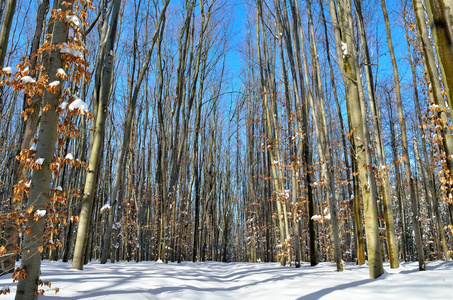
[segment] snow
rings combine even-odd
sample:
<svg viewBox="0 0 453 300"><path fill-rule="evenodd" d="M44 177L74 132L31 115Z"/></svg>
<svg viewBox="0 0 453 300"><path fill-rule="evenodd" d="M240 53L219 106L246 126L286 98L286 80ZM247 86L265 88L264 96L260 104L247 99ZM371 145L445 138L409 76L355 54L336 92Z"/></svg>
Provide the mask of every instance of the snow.
<svg viewBox="0 0 453 300"><path fill-rule="evenodd" d="M343 57L347 56L348 54L347 43L341 42L341 49L343 53Z"/></svg>
<svg viewBox="0 0 453 300"><path fill-rule="evenodd" d="M42 165L44 161L44 158L39 158L37 159L36 159L35 163L36 161L36 164Z"/></svg>
<svg viewBox="0 0 453 300"><path fill-rule="evenodd" d="M46 214L46 210L39 210L39 208L36 212L36 214L40 217L44 217Z"/></svg>
<svg viewBox="0 0 453 300"><path fill-rule="evenodd" d="M63 69L59 68L57 71L57 75L61 76L62 77L66 77L67 75Z"/></svg>
<svg viewBox="0 0 453 300"><path fill-rule="evenodd" d="M78 17L74 15L68 15L66 18L67 22L70 23L74 24L75 26L80 27L80 22Z"/></svg>
<svg viewBox="0 0 453 300"><path fill-rule="evenodd" d="M81 111L88 112L88 106L85 102L78 98L76 98L69 106L69 110L71 110L80 109Z"/></svg>
<svg viewBox="0 0 453 300"><path fill-rule="evenodd" d="M61 191L63 191L63 188L61 186L57 186L56 190Z"/></svg>
<svg viewBox="0 0 453 300"><path fill-rule="evenodd" d="M10 67L6 67L2 69L2 71L8 74L12 74L12 68Z"/></svg>
<svg viewBox="0 0 453 300"><path fill-rule="evenodd" d="M68 153L65 157L65 159L73 160L74 158L72 154L70 153Z"/></svg>
<svg viewBox="0 0 453 300"><path fill-rule="evenodd" d="M373 280L369 279L368 267L346 264L345 271L341 273L335 272L335 265L330 263L322 263L312 268L309 263L303 263L300 269L286 267L282 267L277 263L230 263L206 262L200 263L184 262L180 264L171 263L167 264L152 262L124 262L102 265L97 262L90 263L81 271L71 269L71 263L49 262L45 260L42 264L42 281L50 281L53 288L60 288L57 294L47 288L43 299L90 299L94 300L107 299L112 300L135 299L277 299L332 299L336 300L389 299L452 299L453 262L428 262L426 272L418 272L418 262L402 263L399 269L390 269L388 263L384 264L386 271L380 278ZM9 286L12 293L0 297L5 300L14 299L17 283L12 283L10 274L0 277L0 286Z"/></svg>
<svg viewBox="0 0 453 300"><path fill-rule="evenodd" d="M82 52L79 51L71 48L69 48L67 43L63 43L63 47L60 51L60 53L66 53L75 57L83 59L83 55Z"/></svg>
<svg viewBox="0 0 453 300"><path fill-rule="evenodd" d="M32 151L36 151L36 146L32 146L32 148L31 146L29 150Z"/></svg>
<svg viewBox="0 0 453 300"><path fill-rule="evenodd" d="M58 81L54 81L49 84L47 85L50 87L56 87L60 85L60 82Z"/></svg>
<svg viewBox="0 0 453 300"><path fill-rule="evenodd" d="M107 203L102 207L100 211L101 211L101 213L106 210L110 210L111 208L109 201L108 203Z"/></svg>
<svg viewBox="0 0 453 300"><path fill-rule="evenodd" d="M65 110L67 108L68 104L69 103L65 101L63 102L60 104L59 103L59 107L63 110Z"/></svg>
<svg viewBox="0 0 453 300"><path fill-rule="evenodd" d="M23 84L34 83L36 82L35 79L31 78L33 77L27 76L23 76L21 79L21 80Z"/></svg>
<svg viewBox="0 0 453 300"><path fill-rule="evenodd" d="M310 218L313 220L318 221L316 220L321 220L322 218L322 216L320 215L316 215L318 214L314 215Z"/></svg>

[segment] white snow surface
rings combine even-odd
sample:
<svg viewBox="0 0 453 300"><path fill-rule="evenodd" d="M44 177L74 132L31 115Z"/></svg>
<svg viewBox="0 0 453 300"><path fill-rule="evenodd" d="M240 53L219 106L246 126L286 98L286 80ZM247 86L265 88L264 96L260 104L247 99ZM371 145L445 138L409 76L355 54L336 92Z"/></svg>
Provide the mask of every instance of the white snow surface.
<svg viewBox="0 0 453 300"><path fill-rule="evenodd" d="M282 267L277 263L226 263L208 262L198 263L184 262L180 264L173 263L165 264L153 262L124 262L102 265L97 262L90 263L81 271L71 269L71 263L42 261L42 281L50 281L53 288L60 288L57 294L45 286L46 294L39 299L89 299L94 300L107 299L111 300L140 299L256 299L262 300L269 299L335 299L359 300L366 299L440 299L452 299L453 291L453 261L447 262L436 261L427 263L427 271L423 272L418 271L418 263L402 263L399 269L390 269L388 263L385 264L385 273L376 280L369 279L368 267L347 264L344 272L340 273L336 272L334 264L324 262L312 268L309 263L304 263L301 268ZM0 286L10 286L11 294L0 296L2 300L14 299L17 283L12 283L11 274L0 277Z"/></svg>

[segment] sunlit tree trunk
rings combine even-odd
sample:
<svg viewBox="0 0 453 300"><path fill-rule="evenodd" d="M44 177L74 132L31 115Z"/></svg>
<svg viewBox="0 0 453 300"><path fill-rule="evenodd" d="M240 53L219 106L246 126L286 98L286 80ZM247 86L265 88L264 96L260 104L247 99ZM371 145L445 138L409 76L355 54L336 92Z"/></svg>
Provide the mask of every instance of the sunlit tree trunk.
<svg viewBox="0 0 453 300"><path fill-rule="evenodd" d="M41 254L43 250L43 237L46 218L42 213L47 211L47 206L49 202L49 192L52 175L52 171L49 167L53 160L56 147L57 129L59 121L59 114L57 110L63 89L59 89L55 92L44 91L43 106L47 106L51 109L42 113L40 126L38 132L38 139L35 157L44 159L40 169L35 169L32 174L30 190L27 206L32 212L28 218L27 226L30 230L29 234L25 235L24 243L21 252L22 256L21 265L27 275L26 277L20 279L17 287L16 300L31 299L37 299L38 295L37 289L41 266ZM59 81L61 87L64 81L57 77L57 69L65 67L66 62L63 58L58 47L55 50L50 52L50 58L46 70L50 82ZM62 21L55 21L51 42L52 45L60 45L68 40L69 25ZM68 12L72 11L72 5L63 5L64 1L60 0L58 8L64 12Z"/></svg>
<svg viewBox="0 0 453 300"><path fill-rule="evenodd" d="M432 32L432 36L436 47L439 61L439 65L442 73L442 77L449 105L451 115L453 115L453 14L453 2L448 0L426 0L425 2L426 12ZM413 0L417 2L414 7L421 4L421 0Z"/></svg>
<svg viewBox="0 0 453 300"><path fill-rule="evenodd" d="M395 232L393 212L392 201L392 191L388 172L388 168L386 165L386 158L382 134L382 129L379 110L377 106L371 65L371 61L369 53L368 44L361 8L361 0L354 0L357 17L361 48L364 59L364 67L366 78L368 99L370 103L376 146L376 151L379 169L377 171L382 183L382 192L384 208L385 222L385 226L389 251L390 262L391 268L399 268L398 253L398 249L395 236Z"/></svg>
<svg viewBox="0 0 453 300"><path fill-rule="evenodd" d="M0 67L5 67L4 64L9 40L9 36L11 31L11 27L16 8L16 4L17 0L6 0L6 6L4 12L1 26L0 31ZM0 102L0 106L2 109L2 106Z"/></svg>
<svg viewBox="0 0 453 300"><path fill-rule="evenodd" d="M311 0L307 0L307 5L309 22L311 59L312 63L313 77L316 83L314 97L309 97L312 101L312 112L314 120L315 130L317 134L318 144L318 150L321 161L322 171L321 179L327 181L327 203L329 208L330 218L332 229L334 252L334 258L336 265L338 271L343 271L342 259L342 255L340 247L340 241L339 228L337 216L336 184L333 161L332 147L330 143L330 137L328 132L326 115L324 103L325 99L323 95L324 93L322 83L321 73L317 48L315 40L315 36L311 5ZM313 98L317 99L315 104L315 102Z"/></svg>
<svg viewBox="0 0 453 300"><path fill-rule="evenodd" d="M260 87L262 95L262 100L265 119L265 132L267 136L266 143L270 161L277 209L278 221L280 232L280 246L282 250L280 260L281 265L286 265L287 259L287 250L286 243L288 235L288 226L286 210L286 200L284 196L284 184L281 169L276 167L282 164L279 152L277 126L275 123L277 119L276 115L274 99L275 95L269 86L274 83L271 79L265 79L265 68L269 63L267 40L267 36L264 28L262 31L262 38L260 32L260 23L263 19L262 8L262 2L257 0L257 20L256 25L257 45L258 59L260 67ZM261 37L263 46L261 49ZM269 80L270 84L266 84Z"/></svg>
<svg viewBox="0 0 453 300"><path fill-rule="evenodd" d="M337 54L346 90L347 106L350 117L350 127L355 139L354 148L357 164L364 207L366 233L367 237L367 249L370 278L376 278L383 274L383 269L378 224L377 209L376 188L372 173L369 168L369 140L366 120L363 113L364 105L360 98L358 85L362 84L357 73L357 66L358 62L354 38L351 6L348 0L343 1L341 9L337 9L334 1L330 0L330 13L334 30ZM337 12L343 10L343 13L339 15L342 20L342 28L337 21Z"/></svg>
<svg viewBox="0 0 453 300"><path fill-rule="evenodd" d="M0 265L2 273L13 272L15 265L15 255L11 255L16 247L18 246L19 234L19 227L12 218L6 222L4 231L5 233L6 247L8 255L4 260L0 259ZM38 118L42 102L41 97L35 95L31 107L33 111L25 122L25 128L22 134L20 145L20 149L30 149L32 145L32 139L37 131ZM30 58L31 70L35 69L37 61L37 57L36 52L39 47L41 37L45 21L45 16L49 7L49 0L45 0L38 6L38 12L35 31L30 52ZM27 170L16 163L13 176L15 185L22 180L25 180L27 175ZM11 204L11 210L17 213L22 209L23 201L16 201ZM1 102L3 97L0 90L0 114L2 110L2 106ZM26 101L27 96L24 96L24 106L28 105Z"/></svg>
<svg viewBox="0 0 453 300"><path fill-rule="evenodd" d="M309 136L310 132L309 128L309 102L308 98L309 94L307 90L310 86L305 87L307 73L306 64L306 56L304 46L304 32L297 0L290 0L293 25L294 53L289 49L293 49L290 42L287 46L288 56L294 56L296 69L294 69L294 59L290 59L295 96L295 109L297 124L304 137L300 143L298 151L300 152L302 164L299 170L299 176L303 179L306 192L308 211L308 219L310 262L312 267L317 265L319 260L318 255L317 233L315 220L311 218L315 215L315 201L312 188L313 178L311 167L311 161L312 151ZM289 41L290 34L288 29L286 36ZM287 14L285 9L285 18L288 19Z"/></svg>
<svg viewBox="0 0 453 300"><path fill-rule="evenodd" d="M433 114L437 116L441 127L440 131L443 141L443 149L445 149L445 158L447 163L447 167L450 171L450 177L453 173L453 164L451 154L453 154L453 144L452 133L450 127L450 123L446 111L447 107L442 93L442 89L433 47L430 39L428 29L425 20L425 15L422 4L419 0L412 0L417 27L417 35L419 40L423 62L430 81L430 92L435 104L440 108L431 108ZM446 237L442 222L441 216L435 189L435 185L432 179L433 177L432 173L433 168L427 154L425 141L422 137L422 145L425 158L428 162L427 170L428 178L428 182L431 188L431 196L436 217L436 222L441 238L443 250L448 261L450 258ZM417 97L416 102L420 125L422 125L421 120L421 114Z"/></svg>
<svg viewBox="0 0 453 300"><path fill-rule="evenodd" d="M403 157L406 175L406 180L409 190L411 204L413 224L414 228L419 267L420 270L426 270L423 246L420 229L419 218L414 181L411 170L409 154L408 150L407 133L405 120L402 105L402 101L400 87L400 83L397 64L394 52L389 20L387 11L386 9L385 0L381 0L381 6L383 11L387 37L387 41L392 63L395 86L395 91L398 110L399 121L401 130L402 145Z"/></svg>
<svg viewBox="0 0 453 300"><path fill-rule="evenodd" d="M112 15L103 15L102 19L100 40L106 40L105 44L100 45L99 52L99 59L96 66L95 83L95 90L93 96L93 101L95 108L95 119L90 144L90 154L88 166L89 171L86 177L78 226L75 246L72 264L72 268L82 270L88 254L86 251L88 245L90 224L92 219L92 209L94 205L96 184L98 179L98 174L104 143L104 139L107 114L112 89L114 60L114 51L120 1L116 0L114 6L115 10L111 11ZM103 1L102 11L107 13L107 3ZM108 18L111 17L110 28Z"/></svg>

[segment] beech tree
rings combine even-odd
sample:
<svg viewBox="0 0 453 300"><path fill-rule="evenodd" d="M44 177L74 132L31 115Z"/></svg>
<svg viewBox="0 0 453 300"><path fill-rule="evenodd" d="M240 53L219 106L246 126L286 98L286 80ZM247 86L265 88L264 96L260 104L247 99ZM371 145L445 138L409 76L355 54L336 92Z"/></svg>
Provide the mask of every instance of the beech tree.
<svg viewBox="0 0 453 300"><path fill-rule="evenodd" d="M377 212L377 196L376 186L374 175L370 170L371 161L369 145L370 141L365 111L365 104L363 101L363 92L358 75L358 63L356 50L356 42L354 39L351 3L347 0L337 5L331 0L330 3L330 13L335 33L335 40L337 57L340 65L347 96L347 106L351 129L351 134L354 138L353 144L360 181L360 187L363 200L365 216L365 224L367 236L367 246L369 269L371 278L376 278L384 273L379 236ZM341 5L340 14L337 6ZM337 18L337 14L341 20L341 24Z"/></svg>
<svg viewBox="0 0 453 300"><path fill-rule="evenodd" d="M70 261L73 268L81 270L90 260L111 261L225 261L274 262L298 268L305 263L334 262L337 271L342 271L346 261L364 265L368 259L370 279L384 274L383 261L390 259L390 268L398 268L400 260L417 260L422 271L427 260L452 258L453 216L451 203L453 138L451 130L448 46L450 17L440 8L450 5L439 0L406 2L387 12L388 2L370 11L370 2L362 0L296 1L256 0L243 8L244 35L238 34L234 13L239 5L226 0L136 1L103 0L96 3L94 12L90 1L33 1L24 6L6 0L1 2L0 60L1 111L0 124L0 258L3 273L13 272L13 278L19 281L17 299L32 299L45 290L38 287L41 259ZM404 30L405 36L404 51L398 51L395 42ZM385 35L388 48L383 46L377 37ZM27 12L37 17L21 19ZM404 16L399 23L393 14ZM17 258L22 266L14 270Z"/></svg>
<svg viewBox="0 0 453 300"><path fill-rule="evenodd" d="M117 30L120 6L120 1L108 2L104 0L101 4L100 41L106 41L100 44L99 59L96 67L95 86L93 101L95 109L95 119L90 144L90 157L88 167L89 171L86 177L84 192L78 225L77 236L72 264L72 268L82 269L87 255L86 251L89 225L92 218L92 210L95 194L95 189L104 141L105 123L107 116L107 109L109 105L110 97L112 91L111 87L113 82L113 68L115 56L115 42L117 34ZM106 15L108 11L111 15Z"/></svg>
<svg viewBox="0 0 453 300"><path fill-rule="evenodd" d="M26 225L24 244L21 250L22 258L21 262L20 276L16 295L16 299L37 299L38 280L40 275L41 257L44 241L44 230L50 195L50 185L53 172L59 169L59 165L56 161L54 156L57 139L57 128L59 124L59 110L63 109L62 100L72 101L68 109L82 111L86 110L83 101L74 95L70 95L64 87L64 71L69 66L77 68L74 72L74 76L82 76L89 73L76 73L85 70L82 52L76 49L85 50L80 40L69 40L69 30L72 29L74 35L81 38L80 20L75 13L80 13L76 7L73 12L73 3L69 4L59 0L57 7L52 13L51 17L54 22L51 39L41 47L41 51L49 51L49 61L42 66L44 71L37 80L28 75L34 75L34 70L30 71L23 65L20 72L20 80L24 89L37 88L37 92L43 94L43 108L34 157L33 171L31 179L27 208L28 215ZM18 182L17 189L25 183ZM29 95L34 92L29 90ZM82 14L82 22L85 21Z"/></svg>

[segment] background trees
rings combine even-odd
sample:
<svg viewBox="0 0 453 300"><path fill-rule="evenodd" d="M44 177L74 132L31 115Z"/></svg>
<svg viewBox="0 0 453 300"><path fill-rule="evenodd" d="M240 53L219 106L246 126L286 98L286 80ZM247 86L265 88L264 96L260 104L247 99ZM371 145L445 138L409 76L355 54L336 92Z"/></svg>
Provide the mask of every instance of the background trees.
<svg viewBox="0 0 453 300"><path fill-rule="evenodd" d="M91 259L109 260L278 261L283 265L334 260L340 272L345 261L369 262L371 278L383 274L382 262L390 258L392 267L398 267L398 260L418 259L422 270L425 259L448 259L452 247L451 174L451 139L448 83L444 81L447 66L435 67L439 42L432 43L422 6L417 2L392 3L393 10L378 15L373 1L252 1L244 5L222 0L207 0L178 2L142 0L128 1L105 0L95 4L95 10L88 10L89 1L75 2L73 7L54 1L17 5L12 22L2 5L2 32L10 32L7 52L1 71L2 97L0 197L2 228L1 258L20 256L24 265L15 273L28 272L26 250L36 258L73 260L73 267L80 269ZM45 195L39 207L34 202L38 195ZM64 5L64 17L57 14L58 5ZM376 39L386 31L388 43ZM11 262L3 263L2 270L12 270ZM37 13L37 19L19 17L26 14ZM44 149L41 134L49 134ZM16 100L25 92L25 105ZM406 38L407 43L391 43ZM51 125L45 119L53 114ZM24 28L35 28L22 35ZM9 228L17 228L15 236Z"/></svg>

